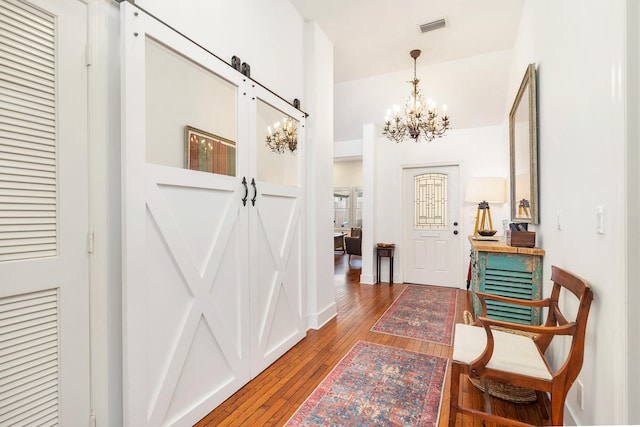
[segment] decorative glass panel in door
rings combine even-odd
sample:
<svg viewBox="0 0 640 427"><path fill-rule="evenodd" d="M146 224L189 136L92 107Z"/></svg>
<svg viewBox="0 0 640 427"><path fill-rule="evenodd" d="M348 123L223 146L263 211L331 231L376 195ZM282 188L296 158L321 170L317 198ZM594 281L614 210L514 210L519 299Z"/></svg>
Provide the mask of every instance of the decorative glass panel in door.
<svg viewBox="0 0 640 427"><path fill-rule="evenodd" d="M414 176L414 202L415 206L414 221L414 228L421 229L439 230L447 227L448 191L448 175L441 173L427 173Z"/></svg>

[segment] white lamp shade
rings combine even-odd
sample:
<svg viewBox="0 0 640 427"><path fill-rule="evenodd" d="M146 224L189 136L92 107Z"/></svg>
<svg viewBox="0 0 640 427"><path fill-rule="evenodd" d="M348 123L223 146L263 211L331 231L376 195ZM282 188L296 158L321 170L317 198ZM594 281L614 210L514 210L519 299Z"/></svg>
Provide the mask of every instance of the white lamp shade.
<svg viewBox="0 0 640 427"><path fill-rule="evenodd" d="M506 189L506 179L498 177L475 177L470 179L467 183L465 195L465 201L478 203L484 201L491 203L504 203L506 199L505 197Z"/></svg>

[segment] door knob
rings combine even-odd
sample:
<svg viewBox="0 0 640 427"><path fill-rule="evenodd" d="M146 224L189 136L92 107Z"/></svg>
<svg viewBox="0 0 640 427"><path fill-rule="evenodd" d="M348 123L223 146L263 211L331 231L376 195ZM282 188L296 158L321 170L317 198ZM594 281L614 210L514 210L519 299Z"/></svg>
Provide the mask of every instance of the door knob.
<svg viewBox="0 0 640 427"><path fill-rule="evenodd" d="M458 235L459 231L458 233L458 230L454 230L453 233L454 235Z"/></svg>
<svg viewBox="0 0 640 427"><path fill-rule="evenodd" d="M458 226L458 222L457 221L453 223L454 226Z"/></svg>

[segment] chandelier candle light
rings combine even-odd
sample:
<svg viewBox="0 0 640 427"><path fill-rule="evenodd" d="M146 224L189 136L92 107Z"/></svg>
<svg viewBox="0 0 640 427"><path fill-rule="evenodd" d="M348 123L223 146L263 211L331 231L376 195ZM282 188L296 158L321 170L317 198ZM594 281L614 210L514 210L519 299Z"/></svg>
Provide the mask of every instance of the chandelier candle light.
<svg viewBox="0 0 640 427"><path fill-rule="evenodd" d="M391 110L387 112L383 134L389 139L397 143L402 142L408 136L416 141L421 140L429 142L437 137L441 138L450 127L446 104L442 106L442 118L436 114L436 103L429 99L425 102L423 97L418 88L419 79L416 76L416 60L421 55L421 50L411 50L410 55L414 61L414 79L410 82L413 86L413 91L411 96L406 103L405 112L406 117L400 117L400 108L395 105L393 115L391 117Z"/></svg>
<svg viewBox="0 0 640 427"><path fill-rule="evenodd" d="M274 124L273 133L270 125L268 128L268 133L266 139L266 144L273 152L282 153L288 148L291 152L295 152L297 148L297 126L293 119L287 117L283 117L281 126L279 121Z"/></svg>

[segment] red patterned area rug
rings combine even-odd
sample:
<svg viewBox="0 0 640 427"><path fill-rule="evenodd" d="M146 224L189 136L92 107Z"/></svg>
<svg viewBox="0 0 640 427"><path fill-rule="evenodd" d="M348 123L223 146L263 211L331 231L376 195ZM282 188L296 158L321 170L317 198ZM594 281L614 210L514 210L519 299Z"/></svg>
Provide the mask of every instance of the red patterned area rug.
<svg viewBox="0 0 640 427"><path fill-rule="evenodd" d="M383 333L446 345L451 345L453 325L455 319L457 292L456 288L451 288L417 285L408 285L407 287L375 324L371 330L375 332Z"/></svg>
<svg viewBox="0 0 640 427"><path fill-rule="evenodd" d="M440 410L442 391L448 359L364 341L359 341L321 383L289 420L285 426L289 427L300 426L437 426Z"/></svg>

